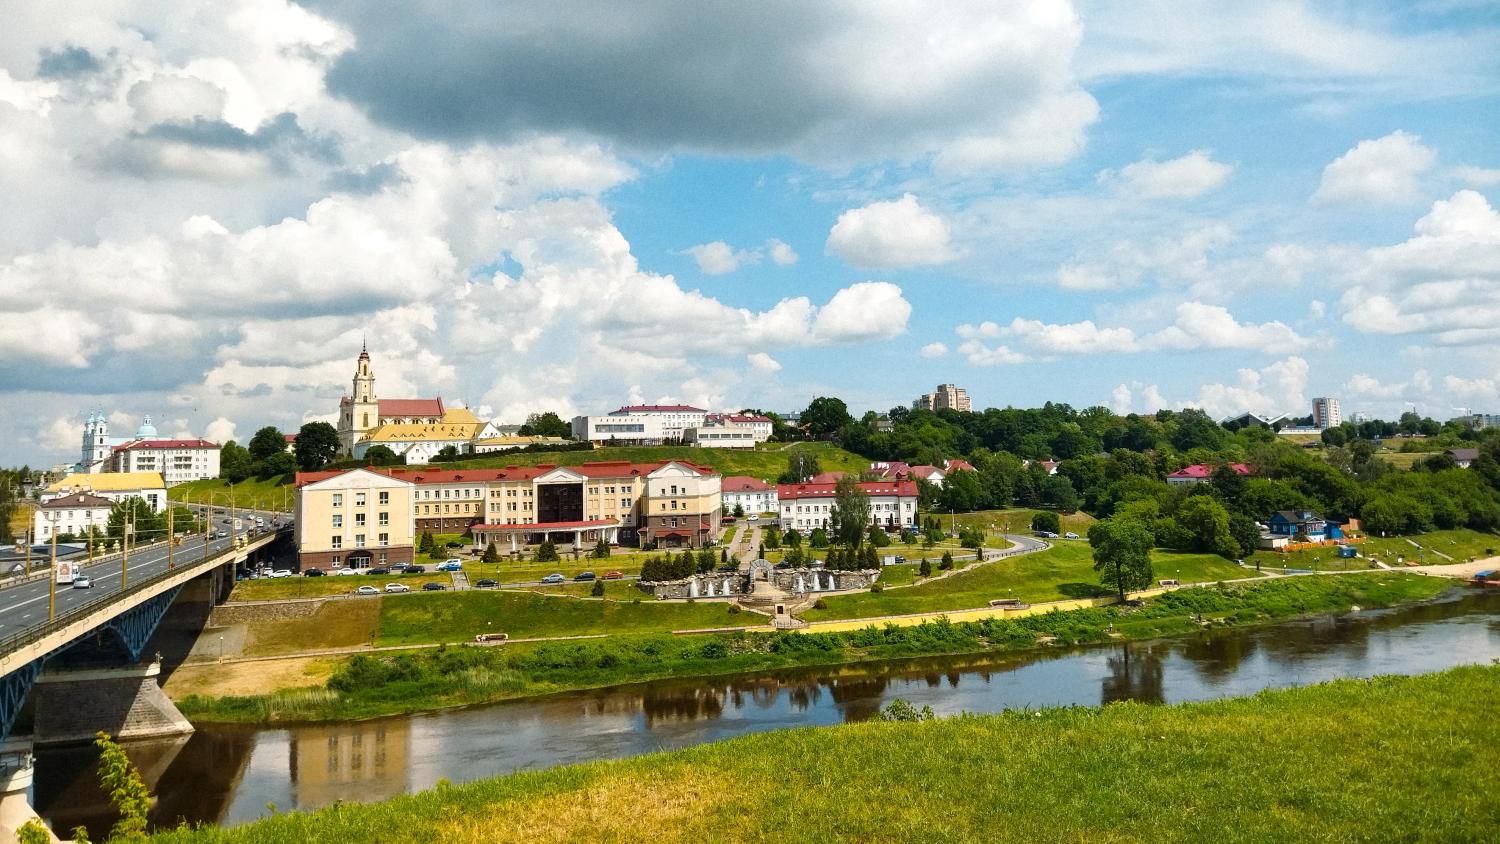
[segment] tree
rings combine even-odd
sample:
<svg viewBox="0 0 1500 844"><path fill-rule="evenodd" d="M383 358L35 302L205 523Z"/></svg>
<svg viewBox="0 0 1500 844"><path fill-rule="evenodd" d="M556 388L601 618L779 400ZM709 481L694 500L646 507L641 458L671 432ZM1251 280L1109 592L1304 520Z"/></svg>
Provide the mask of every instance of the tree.
<svg viewBox="0 0 1500 844"><path fill-rule="evenodd" d="M397 465L403 462L403 458L398 455L390 448L382 443L368 447L364 455L364 459L369 466L386 466Z"/></svg>
<svg viewBox="0 0 1500 844"><path fill-rule="evenodd" d="M788 547L797 548L801 546L802 542L802 536L794 527L786 531L782 536L782 540Z"/></svg>
<svg viewBox="0 0 1500 844"><path fill-rule="evenodd" d="M827 532L822 528L814 528L811 532L809 538L809 547L817 549L827 548L829 542Z"/></svg>
<svg viewBox="0 0 1500 844"><path fill-rule="evenodd" d="M1207 495L1196 495L1187 499L1179 508L1175 516L1175 521L1185 532L1190 543L1189 550L1217 554L1232 559L1238 556L1238 544L1229 530L1229 515L1221 503Z"/></svg>
<svg viewBox="0 0 1500 844"><path fill-rule="evenodd" d="M1348 440L1348 432L1341 427L1333 427L1324 429L1321 433L1320 438L1325 445L1332 447L1337 447L1345 445Z"/></svg>
<svg viewBox="0 0 1500 844"><path fill-rule="evenodd" d="M557 413L550 411L530 414L517 433L523 436L540 436L568 438L571 434L571 427L559 417Z"/></svg>
<svg viewBox="0 0 1500 844"><path fill-rule="evenodd" d="M257 462L262 462L277 454L286 452L286 441L281 432L274 426L266 426L256 431L249 443L248 450L252 459Z"/></svg>
<svg viewBox="0 0 1500 844"><path fill-rule="evenodd" d="M444 446L434 455L433 459L435 462L440 461L451 461L455 459L460 455L457 446L450 444Z"/></svg>
<svg viewBox="0 0 1500 844"><path fill-rule="evenodd" d="M611 549L608 543L604 540L600 538L590 555L595 559L605 559L611 557Z"/></svg>
<svg viewBox="0 0 1500 844"><path fill-rule="evenodd" d="M697 558L697 568L699 573L706 573L710 572L714 569L716 562L716 556L711 548L703 547L698 551Z"/></svg>
<svg viewBox="0 0 1500 844"><path fill-rule="evenodd" d="M220 477L232 483L239 483L250 477L254 471L254 459L248 451L231 439L222 445L220 451L220 460L221 466Z"/></svg>
<svg viewBox="0 0 1500 844"><path fill-rule="evenodd" d="M858 486L858 482L851 476L846 475L838 480L835 489L834 501L830 507L829 520L833 541L851 548L859 545L866 525L870 523L871 505L869 496Z"/></svg>
<svg viewBox="0 0 1500 844"><path fill-rule="evenodd" d="M794 567L800 566L805 561L805 556L801 548L797 546L793 546L788 548L783 556L783 561L788 564Z"/></svg>
<svg viewBox="0 0 1500 844"><path fill-rule="evenodd" d="M818 397L813 399L800 416L800 423L808 432L812 438L823 440L832 439L846 426L851 424L854 420L848 412L846 404L840 399L831 397Z"/></svg>
<svg viewBox="0 0 1500 844"><path fill-rule="evenodd" d="M1099 572L1102 585L1116 590L1120 601L1125 601L1126 591L1145 588L1151 584L1153 576L1150 558L1153 541L1151 532L1142 522L1126 519L1110 519L1096 522L1090 527L1088 535L1094 561L1094 569Z"/></svg>
<svg viewBox="0 0 1500 844"><path fill-rule="evenodd" d="M924 556L919 563L919 576L924 577L930 577L932 572L930 558Z"/></svg>
<svg viewBox="0 0 1500 844"><path fill-rule="evenodd" d="M499 561L499 555L495 543L491 540L487 545L482 556L482 562L486 564L497 564Z"/></svg>
<svg viewBox="0 0 1500 844"><path fill-rule="evenodd" d="M1059 474L1047 477L1042 483L1042 496L1044 502L1055 506L1063 512L1070 513L1074 512L1078 509L1079 501L1077 493L1069 479L1063 475Z"/></svg>
<svg viewBox="0 0 1500 844"><path fill-rule="evenodd" d="M941 558L939 566L939 570L951 570L954 565L953 557L950 551L945 550Z"/></svg>
<svg viewBox="0 0 1500 844"><path fill-rule="evenodd" d="M537 548L534 558L536 562L552 562L560 559L555 543L548 537Z"/></svg>
<svg viewBox="0 0 1500 844"><path fill-rule="evenodd" d="M737 519L742 518L746 515L743 507L741 503L736 503L731 514Z"/></svg>
<svg viewBox="0 0 1500 844"><path fill-rule="evenodd" d="M1229 518L1229 531L1238 549L1237 559L1245 559L1253 555L1259 547L1260 530L1254 520L1247 516L1239 513L1232 513Z"/></svg>
<svg viewBox="0 0 1500 844"><path fill-rule="evenodd" d="M603 597L605 593L605 585L603 579L596 579L591 589L591 595L594 597Z"/></svg>
<svg viewBox="0 0 1500 844"><path fill-rule="evenodd" d="M283 450L272 455L256 464L256 475L263 479L281 477L295 474L298 469L297 460L293 455Z"/></svg>
<svg viewBox="0 0 1500 844"><path fill-rule="evenodd" d="M130 762L123 748L112 740L108 734L101 731L96 736L95 743L100 750L98 765L101 788L108 796L119 817L110 832L109 840L145 840L148 816L152 801L151 796L139 773Z"/></svg>
<svg viewBox="0 0 1500 844"><path fill-rule="evenodd" d="M117 502L112 506L107 523L107 535L115 539L125 536L125 527L127 523L131 525L133 544L154 542L163 539L165 535L165 515L156 513L143 498L127 498Z"/></svg>
<svg viewBox="0 0 1500 844"><path fill-rule="evenodd" d="M788 460L788 468L779 478L779 483L796 484L804 483L821 472L821 467L815 455L800 451L792 453Z"/></svg>
<svg viewBox="0 0 1500 844"><path fill-rule="evenodd" d="M1061 524L1059 515L1054 512L1043 511L1035 514L1031 521L1031 529L1034 531L1056 533L1060 533L1061 529Z"/></svg>
<svg viewBox="0 0 1500 844"><path fill-rule="evenodd" d="M418 549L419 553L427 554L431 552L435 546L435 541L433 535L429 532L424 531L421 535L419 540Z"/></svg>
<svg viewBox="0 0 1500 844"><path fill-rule="evenodd" d="M1236 508L1244 495L1248 486L1248 479L1233 467L1226 464L1217 467L1212 473L1210 479L1210 485L1222 498L1227 506L1232 509Z"/></svg>
<svg viewBox="0 0 1500 844"><path fill-rule="evenodd" d="M295 438L294 449L297 464L304 471L315 471L334 459L338 454L340 447L340 440L337 430L327 422L316 421L303 424Z"/></svg>
<svg viewBox="0 0 1500 844"><path fill-rule="evenodd" d="M765 528L764 539L764 546L770 549L775 550L781 548L781 535L779 529L774 524Z"/></svg>
<svg viewBox="0 0 1500 844"><path fill-rule="evenodd" d="M960 470L947 476L941 489L940 498L942 509L971 512L980 508L983 503L984 491L979 473L974 471Z"/></svg>

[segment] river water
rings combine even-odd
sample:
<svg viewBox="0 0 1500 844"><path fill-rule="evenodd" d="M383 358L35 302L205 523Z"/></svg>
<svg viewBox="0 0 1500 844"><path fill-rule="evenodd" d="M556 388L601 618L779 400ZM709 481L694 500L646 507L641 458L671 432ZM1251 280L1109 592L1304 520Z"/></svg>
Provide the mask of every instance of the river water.
<svg viewBox="0 0 1500 844"><path fill-rule="evenodd" d="M205 726L186 740L130 745L129 751L159 799L152 821L236 825L278 811L315 808L336 801L372 801L430 788L441 778L459 782L516 771L677 748L765 730L842 723L872 718L893 699L902 698L945 715L1064 705L1095 705L1123 700L1168 703L1247 695L1266 688L1303 685L1336 678L1423 673L1500 659L1500 593L1470 593L1451 599L1403 609L1374 611L1153 641L1057 650L1007 657L929 659L826 669L802 669L743 677L671 680L420 715L284 729ZM91 748L44 750L38 755L34 806L58 830L85 823L100 841L111 819L97 785Z"/></svg>

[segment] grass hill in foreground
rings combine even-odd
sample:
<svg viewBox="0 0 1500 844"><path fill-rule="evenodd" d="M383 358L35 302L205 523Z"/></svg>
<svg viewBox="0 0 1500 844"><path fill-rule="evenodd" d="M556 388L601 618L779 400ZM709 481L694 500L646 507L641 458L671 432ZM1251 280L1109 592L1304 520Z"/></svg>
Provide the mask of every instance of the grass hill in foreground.
<svg viewBox="0 0 1500 844"><path fill-rule="evenodd" d="M1415 678L1389 677L1262 693L1250 698L1166 707L1134 704L954 718L918 723L873 723L766 733L680 751L508 776L368 805L341 805L314 813L284 815L236 828L165 832L157 841L256 844L275 842L728 841L1159 841L1490 840L1500 824L1500 721L1494 718L1493 701L1500 697L1500 666L1475 666Z"/></svg>

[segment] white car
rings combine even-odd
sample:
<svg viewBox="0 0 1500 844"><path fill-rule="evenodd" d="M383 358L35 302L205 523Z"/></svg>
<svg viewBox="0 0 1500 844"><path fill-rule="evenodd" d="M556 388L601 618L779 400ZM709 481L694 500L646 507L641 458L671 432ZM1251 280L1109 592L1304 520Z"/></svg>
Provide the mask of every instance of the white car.
<svg viewBox="0 0 1500 844"><path fill-rule="evenodd" d="M271 578L285 578L290 577L294 574L290 570L284 569L270 571L267 576Z"/></svg>
<svg viewBox="0 0 1500 844"><path fill-rule="evenodd" d="M72 587L76 589L83 588L92 588L93 584L91 578L85 575L76 575L72 583Z"/></svg>
<svg viewBox="0 0 1500 844"><path fill-rule="evenodd" d="M356 594L361 595L376 595L380 594L378 589L370 585L361 585L356 590Z"/></svg>
<svg viewBox="0 0 1500 844"><path fill-rule="evenodd" d="M358 575L363 574L361 570L353 568L340 568L331 573L335 575L340 576L345 576Z"/></svg>
<svg viewBox="0 0 1500 844"><path fill-rule="evenodd" d="M759 521L759 514L752 514L747 517L747 521Z"/></svg>
<svg viewBox="0 0 1500 844"><path fill-rule="evenodd" d="M1063 536L1067 539L1079 539L1080 537L1077 533L1073 532L1068 532Z"/></svg>
<svg viewBox="0 0 1500 844"><path fill-rule="evenodd" d="M411 591L410 587L404 584L396 583L388 583L385 587L385 593L407 593Z"/></svg>

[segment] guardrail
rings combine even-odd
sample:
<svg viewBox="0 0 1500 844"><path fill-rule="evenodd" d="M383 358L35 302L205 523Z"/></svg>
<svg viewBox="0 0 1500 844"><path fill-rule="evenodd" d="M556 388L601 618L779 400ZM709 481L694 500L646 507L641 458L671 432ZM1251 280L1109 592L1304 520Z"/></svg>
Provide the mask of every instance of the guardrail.
<svg viewBox="0 0 1500 844"><path fill-rule="evenodd" d="M232 546L212 554L206 554L196 561L183 563L177 568L165 570L136 581L124 591L109 594L72 608L50 620L0 640L0 654L11 652L40 640L74 622L109 606L127 600L141 590L181 574L184 567L199 565L226 555L232 555L242 549ZM284 528L245 534L247 543L281 532Z"/></svg>

